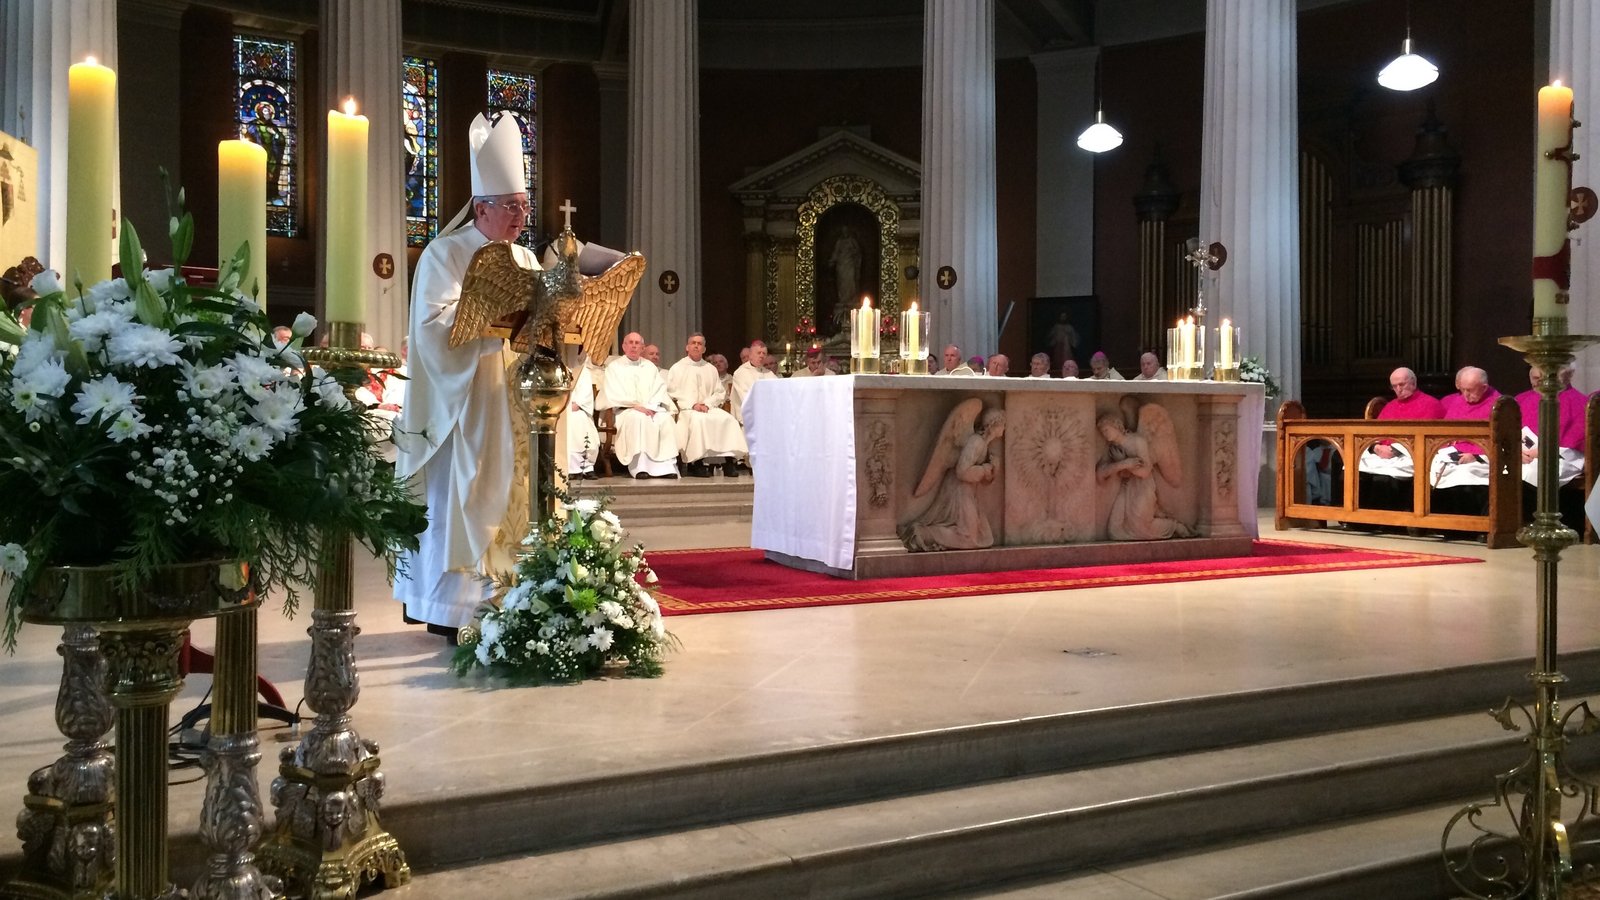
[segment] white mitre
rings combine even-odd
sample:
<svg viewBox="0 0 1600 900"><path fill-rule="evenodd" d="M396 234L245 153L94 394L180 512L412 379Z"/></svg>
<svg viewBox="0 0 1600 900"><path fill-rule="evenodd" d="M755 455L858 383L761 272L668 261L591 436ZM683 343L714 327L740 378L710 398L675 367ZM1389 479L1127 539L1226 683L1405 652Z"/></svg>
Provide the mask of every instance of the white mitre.
<svg viewBox="0 0 1600 900"><path fill-rule="evenodd" d="M471 166L471 188L472 198L523 193L528 189L524 178L522 136L515 117L508 113L503 113L492 126L483 114L478 113L469 127L469 142ZM471 216L472 205L471 200L440 232L441 235L451 232Z"/></svg>

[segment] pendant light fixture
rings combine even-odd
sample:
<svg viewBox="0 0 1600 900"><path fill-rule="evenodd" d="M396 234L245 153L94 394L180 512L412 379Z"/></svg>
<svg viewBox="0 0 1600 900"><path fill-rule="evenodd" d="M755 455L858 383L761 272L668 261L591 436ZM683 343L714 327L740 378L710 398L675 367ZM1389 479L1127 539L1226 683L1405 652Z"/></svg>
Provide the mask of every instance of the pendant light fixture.
<svg viewBox="0 0 1600 900"><path fill-rule="evenodd" d="M1077 146L1086 151L1094 153L1102 153L1116 148L1123 143L1123 135L1115 128L1104 121L1103 108L1103 101L1100 95L1100 57L1098 53L1096 57L1095 82L1096 120L1077 137Z"/></svg>
<svg viewBox="0 0 1600 900"><path fill-rule="evenodd" d="M1398 91L1413 91L1433 83L1438 77L1438 68L1434 63L1422 56L1412 52L1412 45L1410 25L1410 0L1406 2L1406 36L1402 45L1402 53L1383 68L1377 76L1378 83L1388 89Z"/></svg>

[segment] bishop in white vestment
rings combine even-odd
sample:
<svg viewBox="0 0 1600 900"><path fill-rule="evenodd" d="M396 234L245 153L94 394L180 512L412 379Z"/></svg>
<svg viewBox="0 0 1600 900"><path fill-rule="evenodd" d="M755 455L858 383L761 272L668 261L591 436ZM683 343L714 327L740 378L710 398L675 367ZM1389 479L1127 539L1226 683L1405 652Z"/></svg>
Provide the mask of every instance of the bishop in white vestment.
<svg viewBox="0 0 1600 900"><path fill-rule="evenodd" d="M667 377L668 393L678 409L676 435L681 457L688 465L690 475L710 476L705 459L724 457L723 473L729 477L738 477L737 460L746 456L748 449L741 427L731 414L721 408L726 396L715 366L704 358L705 342L704 336L697 332L691 335L686 345L686 356L672 365Z"/></svg>
<svg viewBox="0 0 1600 900"><path fill-rule="evenodd" d="M672 413L674 408L660 370L642 355L644 341L638 333L629 333L623 340L623 356L612 359L605 367L604 380L608 407L616 410L615 419L617 431L612 448L634 477L677 477L676 463L679 453Z"/></svg>
<svg viewBox="0 0 1600 900"><path fill-rule="evenodd" d="M767 348L763 341L752 342L747 360L734 372L730 388L732 415L743 426L743 405L756 381L766 378L774 378L779 377L765 368L767 357Z"/></svg>
<svg viewBox="0 0 1600 900"><path fill-rule="evenodd" d="M472 129L472 224L445 232L423 250L414 279L409 322L410 381L397 429L397 475L416 478L428 506L428 527L420 536L420 550L403 554L393 591L408 615L453 640L455 630L471 622L477 607L493 593L483 576L510 569L515 561L495 544L513 484L514 441L500 337L477 338L455 348L449 344L466 269L477 250L489 241L510 241L517 263L531 270L540 268L533 254L515 243L529 208L521 166L521 136L513 117L503 116L492 130L480 115Z"/></svg>

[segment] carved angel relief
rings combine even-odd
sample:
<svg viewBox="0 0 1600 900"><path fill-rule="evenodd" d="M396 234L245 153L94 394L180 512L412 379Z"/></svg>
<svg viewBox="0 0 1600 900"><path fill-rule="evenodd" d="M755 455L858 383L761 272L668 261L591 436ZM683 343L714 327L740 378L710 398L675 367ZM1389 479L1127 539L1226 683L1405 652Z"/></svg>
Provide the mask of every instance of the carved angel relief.
<svg viewBox="0 0 1600 900"><path fill-rule="evenodd" d="M909 551L989 548L995 543L992 527L978 506L979 491L995 482L1001 456L992 445L1003 437L1006 416L1000 408L984 408L981 398L964 399L949 413L935 441L927 466L913 493L914 499L932 495L920 512L898 526L897 533Z"/></svg>
<svg viewBox="0 0 1600 900"><path fill-rule="evenodd" d="M1158 403L1143 404L1134 396L1124 396L1120 402L1120 413L1104 413L1097 420L1097 429L1106 442L1106 452L1096 470L1099 482L1116 481L1118 488L1107 525L1108 536L1113 540L1158 540L1196 536L1193 528L1171 516L1161 505L1155 477L1174 487L1182 485L1183 473L1177 436L1169 413Z"/></svg>
<svg viewBox="0 0 1600 900"><path fill-rule="evenodd" d="M556 238L557 264L546 270L530 270L518 265L509 242L491 242L476 251L464 278L461 299L449 340L452 348L483 336L508 336L495 326L508 322L513 348L524 352L531 343L557 350L565 332L578 332L585 351L594 359L609 352L630 299L647 266L644 256L636 252L627 254L597 277L581 276L577 264L578 241L569 228Z"/></svg>

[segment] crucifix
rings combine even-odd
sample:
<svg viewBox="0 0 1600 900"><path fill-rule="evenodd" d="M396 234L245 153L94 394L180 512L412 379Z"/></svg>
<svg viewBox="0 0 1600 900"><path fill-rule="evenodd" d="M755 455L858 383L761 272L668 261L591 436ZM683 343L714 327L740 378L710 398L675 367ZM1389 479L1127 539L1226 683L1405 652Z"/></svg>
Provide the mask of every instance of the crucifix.
<svg viewBox="0 0 1600 900"><path fill-rule="evenodd" d="M1184 257L1196 270L1196 303L1192 311L1198 321L1203 321L1206 311L1204 301L1204 284L1205 270L1218 271L1226 261L1227 253L1225 246L1218 242L1214 242L1208 245L1201 242L1197 238L1191 240L1189 253Z"/></svg>
<svg viewBox="0 0 1600 900"><path fill-rule="evenodd" d="M571 231L571 217L577 208L572 205L570 198L563 201L563 205L557 208L564 213L564 231Z"/></svg>

